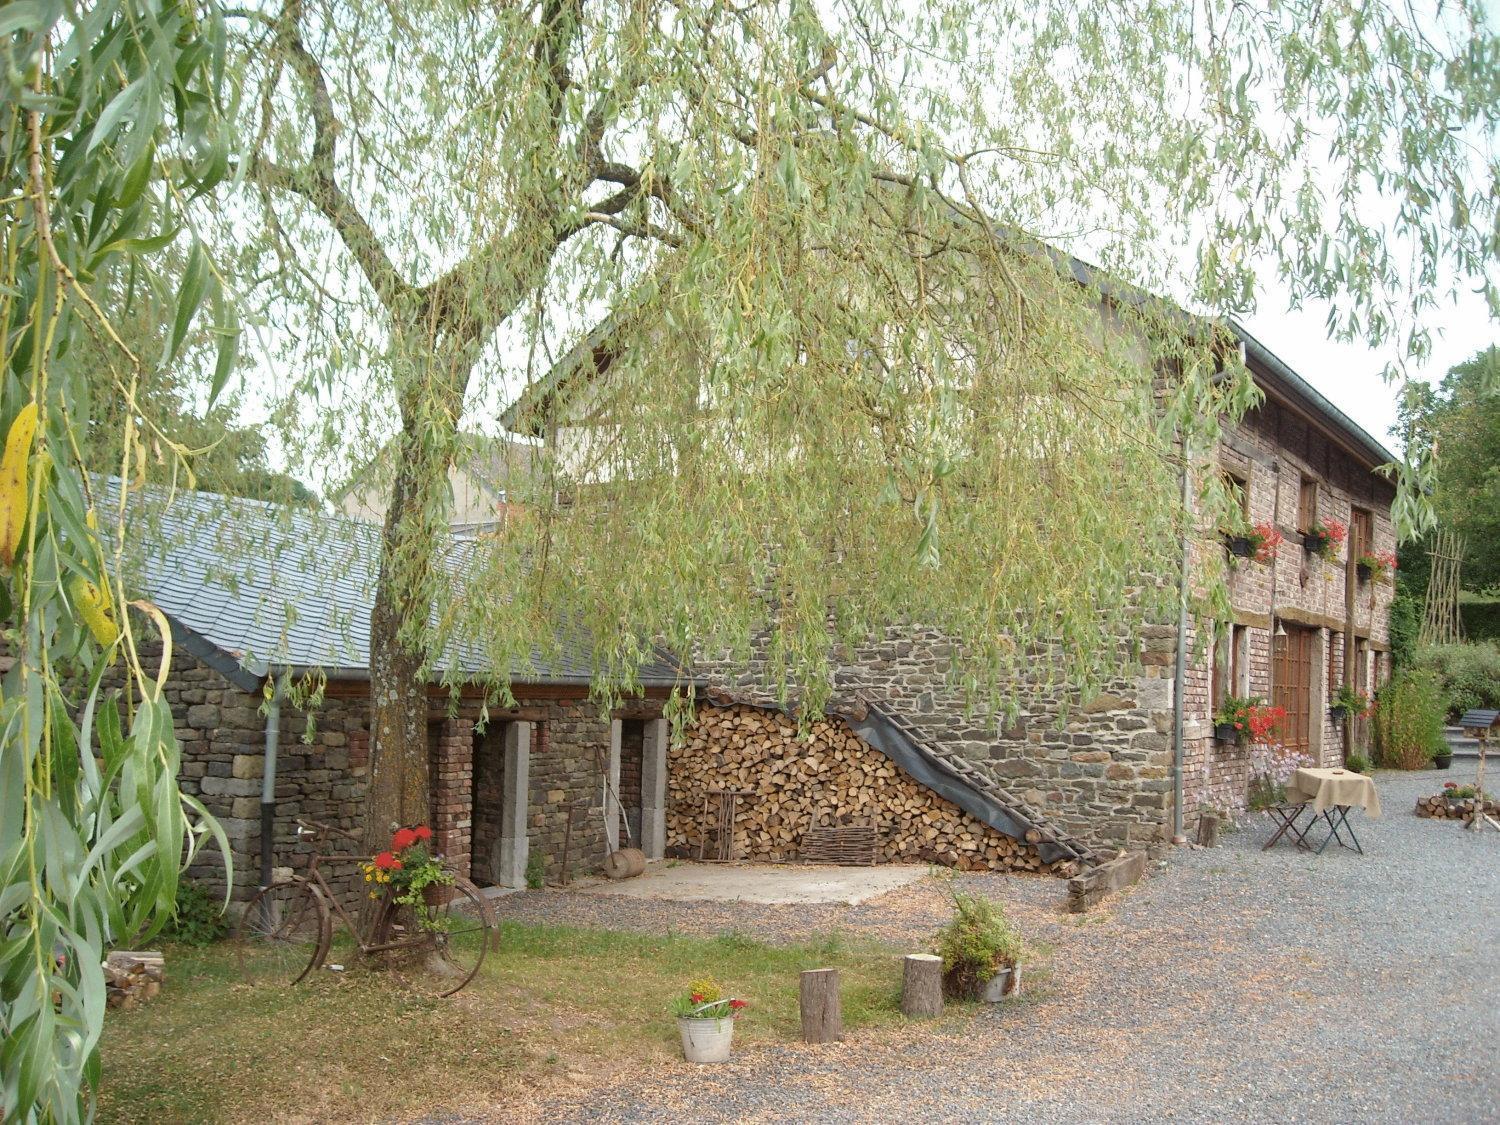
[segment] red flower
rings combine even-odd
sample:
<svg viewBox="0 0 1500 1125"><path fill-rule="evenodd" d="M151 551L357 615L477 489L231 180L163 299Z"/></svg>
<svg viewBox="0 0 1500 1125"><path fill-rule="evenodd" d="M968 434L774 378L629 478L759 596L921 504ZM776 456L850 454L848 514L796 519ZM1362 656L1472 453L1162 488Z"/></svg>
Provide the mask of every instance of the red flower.
<svg viewBox="0 0 1500 1125"><path fill-rule="evenodd" d="M374 857L374 863L376 867L382 870L390 870L397 869L401 866L400 861L396 859L392 852L388 851L384 851Z"/></svg>
<svg viewBox="0 0 1500 1125"><path fill-rule="evenodd" d="M690 997L691 1002L696 1003L703 1003L703 995L700 993L692 993Z"/></svg>
<svg viewBox="0 0 1500 1125"><path fill-rule="evenodd" d="M730 1008L737 1011L747 1006L747 1001L740 999L732 999L729 1003Z"/></svg>
<svg viewBox="0 0 1500 1125"><path fill-rule="evenodd" d="M414 829L413 833L417 840L424 842L430 840L433 835L432 829L424 825Z"/></svg>
<svg viewBox="0 0 1500 1125"><path fill-rule="evenodd" d="M392 870L399 870L403 868L403 862L399 859L393 859L392 866Z"/></svg>
<svg viewBox="0 0 1500 1125"><path fill-rule="evenodd" d="M394 851L400 851L411 846L416 843L418 838L415 832L409 828L401 828L395 832L392 843Z"/></svg>

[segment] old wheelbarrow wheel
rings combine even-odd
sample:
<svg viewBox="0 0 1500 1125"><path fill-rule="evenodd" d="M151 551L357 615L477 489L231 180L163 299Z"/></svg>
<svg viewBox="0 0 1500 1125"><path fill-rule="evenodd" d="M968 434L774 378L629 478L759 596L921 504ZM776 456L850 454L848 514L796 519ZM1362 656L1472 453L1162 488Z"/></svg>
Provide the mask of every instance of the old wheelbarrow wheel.
<svg viewBox="0 0 1500 1125"><path fill-rule="evenodd" d="M331 943L332 933L331 915L320 890L304 879L294 878L262 889L248 903L235 933L236 952L241 973L250 979L289 985L298 983L323 962Z"/></svg>

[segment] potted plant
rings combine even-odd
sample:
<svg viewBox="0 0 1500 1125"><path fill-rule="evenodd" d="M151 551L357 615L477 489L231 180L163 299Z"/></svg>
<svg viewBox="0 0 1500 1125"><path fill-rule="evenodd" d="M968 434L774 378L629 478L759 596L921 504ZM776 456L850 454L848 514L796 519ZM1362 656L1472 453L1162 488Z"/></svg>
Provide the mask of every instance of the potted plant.
<svg viewBox="0 0 1500 1125"><path fill-rule="evenodd" d="M393 834L391 848L376 855L362 866L365 882L371 885L370 898L378 898L382 889L391 894L396 902L411 906L419 924L430 929L439 928L440 922L429 910L447 903L452 898L454 878L430 850L433 833L428 826L401 827Z"/></svg>
<svg viewBox="0 0 1500 1125"><path fill-rule="evenodd" d="M1450 768L1452 763L1452 749L1445 744L1442 748L1434 751L1432 757L1432 762L1433 768L1440 770L1446 770Z"/></svg>
<svg viewBox="0 0 1500 1125"><path fill-rule="evenodd" d="M1020 979L1019 961L1025 949L1018 930L1005 916L1000 905L985 897L954 891L954 917L938 935L936 953L943 958L944 991L953 998L994 1002L1019 991Z"/></svg>
<svg viewBox="0 0 1500 1125"><path fill-rule="evenodd" d="M1334 520L1316 522L1309 528L1304 530L1302 538L1304 549L1308 554L1330 560L1336 557L1338 549L1347 538L1347 526L1341 522Z"/></svg>
<svg viewBox="0 0 1500 1125"><path fill-rule="evenodd" d="M1330 703L1330 711L1336 722L1351 717L1363 717L1370 709L1370 699L1363 691L1348 684L1341 684Z"/></svg>
<svg viewBox="0 0 1500 1125"><path fill-rule="evenodd" d="M1268 563L1275 558L1279 547L1284 540L1282 534L1274 525L1267 523L1256 524L1245 534L1226 533L1226 544L1231 556L1238 558L1252 558L1257 562Z"/></svg>
<svg viewBox="0 0 1500 1125"><path fill-rule="evenodd" d="M711 979L701 979L690 983L687 990L673 1001L672 1011L676 1019L685 1059L691 1063L709 1064L726 1062L730 1058L735 1021L748 1002L725 995L717 982Z"/></svg>
<svg viewBox="0 0 1500 1125"><path fill-rule="evenodd" d="M1387 575L1394 573L1397 563L1395 553L1390 551L1365 552L1356 560L1356 572L1359 582L1375 581L1383 581Z"/></svg>
<svg viewBox="0 0 1500 1125"><path fill-rule="evenodd" d="M1260 697L1229 697L1221 705L1214 717L1216 740L1222 743L1242 745L1247 741L1262 742L1286 716L1285 708L1277 706L1268 706Z"/></svg>

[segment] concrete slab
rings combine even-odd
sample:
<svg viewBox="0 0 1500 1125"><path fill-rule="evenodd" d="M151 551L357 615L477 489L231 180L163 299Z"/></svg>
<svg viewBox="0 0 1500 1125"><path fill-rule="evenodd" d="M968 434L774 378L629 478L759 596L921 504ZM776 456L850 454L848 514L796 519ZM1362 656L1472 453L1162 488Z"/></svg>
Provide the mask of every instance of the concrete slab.
<svg viewBox="0 0 1500 1125"><path fill-rule="evenodd" d="M745 864L705 864L670 860L651 863L640 877L614 882L603 880L579 880L567 889L580 893L684 901L750 902L769 905L835 903L858 905L893 890L921 880L927 873L926 866L908 865L856 866Z"/></svg>

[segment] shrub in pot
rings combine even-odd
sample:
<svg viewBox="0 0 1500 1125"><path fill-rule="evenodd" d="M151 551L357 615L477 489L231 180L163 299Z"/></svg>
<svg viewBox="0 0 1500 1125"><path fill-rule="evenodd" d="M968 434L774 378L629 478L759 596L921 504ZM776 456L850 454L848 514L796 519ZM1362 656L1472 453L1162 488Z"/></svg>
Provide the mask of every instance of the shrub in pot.
<svg viewBox="0 0 1500 1125"><path fill-rule="evenodd" d="M1015 992L1012 981L1018 981L1018 963L1025 949L1018 930L1005 916L1000 905L984 897L957 891L953 893L954 917L938 935L936 953L943 958L944 992L952 998L974 1000L991 998L987 993L992 982L1003 973L1011 974L1002 992Z"/></svg>
<svg viewBox="0 0 1500 1125"><path fill-rule="evenodd" d="M685 1059L690 1062L708 1064L725 1062L730 1058L735 1020L747 1003L742 999L725 996L717 981L706 978L691 982L686 991L673 1000L672 1011L676 1018Z"/></svg>

